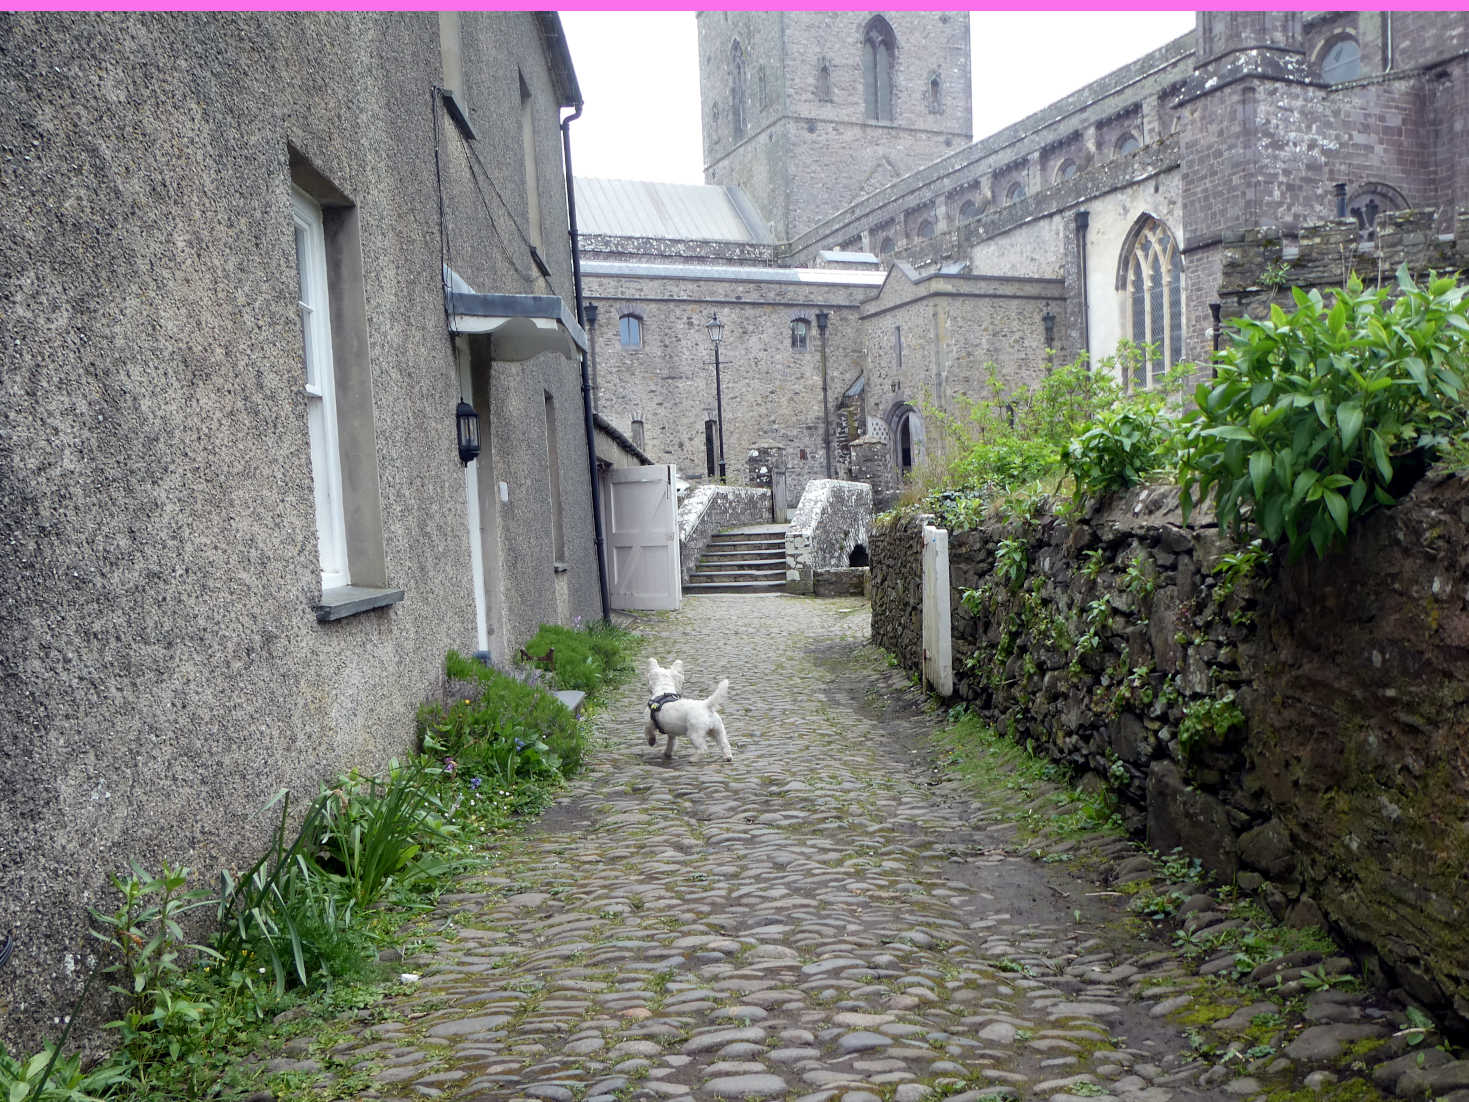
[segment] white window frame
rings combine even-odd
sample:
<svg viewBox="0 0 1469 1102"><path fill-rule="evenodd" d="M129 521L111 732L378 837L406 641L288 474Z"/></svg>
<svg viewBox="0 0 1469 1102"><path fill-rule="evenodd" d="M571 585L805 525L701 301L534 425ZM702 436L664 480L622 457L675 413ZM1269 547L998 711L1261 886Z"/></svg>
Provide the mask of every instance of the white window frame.
<svg viewBox="0 0 1469 1102"><path fill-rule="evenodd" d="M348 558L339 443L323 216L319 204L300 188L292 188L292 210L300 287L298 305L302 331L304 381L315 507L322 591L349 585Z"/></svg>

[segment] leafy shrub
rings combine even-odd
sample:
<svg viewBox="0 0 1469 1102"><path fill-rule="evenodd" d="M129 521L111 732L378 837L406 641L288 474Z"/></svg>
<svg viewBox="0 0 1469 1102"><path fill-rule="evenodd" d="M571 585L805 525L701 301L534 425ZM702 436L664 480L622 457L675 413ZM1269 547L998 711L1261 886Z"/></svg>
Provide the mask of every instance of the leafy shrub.
<svg viewBox="0 0 1469 1102"><path fill-rule="evenodd" d="M1366 293L1355 276L1328 306L1319 291L1292 290L1297 310L1289 314L1274 306L1268 320L1234 319L1232 343L1220 358L1215 382L1197 387L1195 408L1186 412L1180 469L1185 517L1195 504L1212 496L1219 522L1242 543L1257 534L1288 543L1293 560L1309 546L1320 556L1343 540L1353 519L1393 501L1424 449L1433 449L1464 428L1462 363L1469 352L1469 305L1452 279L1431 277L1419 286L1403 267L1398 273L1396 299L1388 288Z"/></svg>
<svg viewBox="0 0 1469 1102"><path fill-rule="evenodd" d="M244 874L237 877L227 871L220 874L222 891L218 904L218 929L213 944L223 973L256 969L270 977L277 995L294 986L308 986L316 978L347 974L361 968L369 951L360 932L353 929L355 900L350 892L344 897L317 862L317 854L326 833L327 795L319 796L310 806L293 836L290 827L290 795L283 790L267 806L282 805L267 851Z"/></svg>
<svg viewBox="0 0 1469 1102"><path fill-rule="evenodd" d="M418 731L423 751L453 762L449 772L498 778L535 777L552 780L575 773L582 761L583 733L575 717L552 694L450 651L446 659L446 670L452 679L475 686L471 694L459 696L447 706L435 703L424 704L418 712Z"/></svg>
<svg viewBox="0 0 1469 1102"><path fill-rule="evenodd" d="M405 887L443 871L436 863L426 860L422 852L425 843L451 835L454 829L443 819L443 810L427 786L428 771L422 760L415 759L404 766L393 760L385 781L350 774L322 793L321 833L317 843L317 859L322 868L339 880L345 895L361 908L370 905L395 881Z"/></svg>
<svg viewBox="0 0 1469 1102"><path fill-rule="evenodd" d="M1088 496L1097 496L1138 485L1149 475L1168 465L1174 454L1175 422L1161 407L1161 397L1142 397L1121 402L1100 414L1097 424L1071 440L1062 452L1062 465L1073 478L1075 499L1078 505Z"/></svg>
<svg viewBox="0 0 1469 1102"><path fill-rule="evenodd" d="M579 631L556 625L543 625L523 648L531 655L542 655L554 648L554 673L558 687L591 693L601 686L615 668L621 657L620 648L612 636L586 631Z"/></svg>
<svg viewBox="0 0 1469 1102"><path fill-rule="evenodd" d="M943 477L948 486L1004 491L1045 477L1059 467L1061 449L1121 394L1108 361L1097 371L1090 371L1084 357L1054 370L1035 386L1006 390L992 369L981 398L955 397L959 415L934 410L933 415L947 435L950 459Z"/></svg>
<svg viewBox="0 0 1469 1102"><path fill-rule="evenodd" d="M114 1088L126 1080L126 1070L114 1063L108 1063L89 1072L83 1072L79 1055L60 1055L55 1049L48 1047L23 1062L16 1060L0 1046L0 1098L10 1102L100 1102L111 1095Z"/></svg>

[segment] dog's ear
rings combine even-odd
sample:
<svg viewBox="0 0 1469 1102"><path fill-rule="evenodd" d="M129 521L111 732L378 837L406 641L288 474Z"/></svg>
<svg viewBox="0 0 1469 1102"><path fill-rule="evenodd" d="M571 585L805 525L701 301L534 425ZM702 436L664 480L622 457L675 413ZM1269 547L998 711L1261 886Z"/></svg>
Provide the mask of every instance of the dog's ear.
<svg viewBox="0 0 1469 1102"><path fill-rule="evenodd" d="M648 657L646 664L646 676L651 677L655 676L658 672L660 667L655 657Z"/></svg>
<svg viewBox="0 0 1469 1102"><path fill-rule="evenodd" d="M682 660L675 660L670 670L675 682L676 689L681 691L684 680L684 672Z"/></svg>

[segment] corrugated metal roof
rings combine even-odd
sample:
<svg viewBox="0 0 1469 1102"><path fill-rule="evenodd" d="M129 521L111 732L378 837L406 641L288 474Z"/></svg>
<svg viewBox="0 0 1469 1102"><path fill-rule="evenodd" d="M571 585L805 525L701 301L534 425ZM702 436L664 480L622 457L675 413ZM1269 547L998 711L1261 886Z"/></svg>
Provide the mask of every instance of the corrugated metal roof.
<svg viewBox="0 0 1469 1102"><path fill-rule="evenodd" d="M578 229L580 233L693 240L728 241L761 244L772 243L768 231L753 215L753 211L736 189L713 185L690 185L614 179L576 178L575 183ZM750 218L741 210L750 210Z"/></svg>

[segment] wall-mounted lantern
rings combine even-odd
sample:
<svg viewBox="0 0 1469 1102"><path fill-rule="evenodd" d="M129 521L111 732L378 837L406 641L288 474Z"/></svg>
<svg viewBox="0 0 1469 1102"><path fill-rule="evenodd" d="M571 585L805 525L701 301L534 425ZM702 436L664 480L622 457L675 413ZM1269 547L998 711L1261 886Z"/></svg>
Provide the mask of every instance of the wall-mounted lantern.
<svg viewBox="0 0 1469 1102"><path fill-rule="evenodd" d="M1054 347L1055 325L1056 318L1053 312L1047 309L1042 318L1044 330L1045 346L1049 350Z"/></svg>
<svg viewBox="0 0 1469 1102"><path fill-rule="evenodd" d="M458 450L461 463L465 466L479 456L481 449L479 439L479 418L473 406L467 402L459 401L456 411L456 419Z"/></svg>

